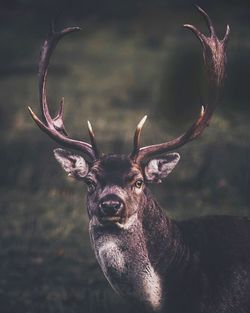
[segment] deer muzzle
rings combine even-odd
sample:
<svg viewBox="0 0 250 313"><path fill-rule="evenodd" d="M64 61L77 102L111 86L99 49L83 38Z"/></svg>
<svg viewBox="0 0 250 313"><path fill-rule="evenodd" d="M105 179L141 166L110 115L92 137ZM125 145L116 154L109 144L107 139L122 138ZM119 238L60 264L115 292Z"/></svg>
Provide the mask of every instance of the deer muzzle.
<svg viewBox="0 0 250 313"><path fill-rule="evenodd" d="M125 206L123 200L118 196L114 194L109 194L100 199L98 207L98 217L99 221L103 224L110 223L122 222L120 221L124 218L125 212Z"/></svg>

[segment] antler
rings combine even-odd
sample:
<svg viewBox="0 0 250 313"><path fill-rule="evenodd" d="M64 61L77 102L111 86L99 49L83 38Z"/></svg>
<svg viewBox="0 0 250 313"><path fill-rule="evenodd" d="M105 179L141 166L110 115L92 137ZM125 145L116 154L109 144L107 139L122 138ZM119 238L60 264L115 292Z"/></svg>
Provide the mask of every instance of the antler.
<svg viewBox="0 0 250 313"><path fill-rule="evenodd" d="M204 61L208 66L208 70L210 71L211 79L211 85L215 90L214 99L207 105L201 107L200 115L192 125L185 133L174 139L160 144L152 145L139 148L139 140L141 131L140 122L137 127L135 134L134 145L133 151L131 157L134 161L138 163L147 157L158 154L164 153L180 147L200 136L204 130L209 124L209 122L216 107L219 93L219 88L221 85L224 75L225 63L226 61L225 46L227 42L230 31L228 24L223 40L219 40L217 36L213 25L210 18L207 13L197 6L198 11L202 14L209 28L210 35L206 36L203 34L196 28L192 25L186 24L183 26L191 30L196 36L202 44ZM138 132L138 126L140 130Z"/></svg>
<svg viewBox="0 0 250 313"><path fill-rule="evenodd" d="M60 144L69 148L81 151L84 153L92 160L98 159L99 155L96 143L94 134L90 123L88 123L89 133L92 145L85 142L76 140L69 138L66 130L64 124L63 119L64 99L61 100L58 112L53 119L50 114L47 101L46 90L47 74L50 58L57 44L62 37L70 33L81 30L79 27L72 27L66 28L59 32L54 31L54 25L52 24L51 30L48 37L43 44L41 50L39 64L39 100L41 108L42 114L43 122L40 120L30 107L28 107L31 116L40 129L49 135L53 139Z"/></svg>

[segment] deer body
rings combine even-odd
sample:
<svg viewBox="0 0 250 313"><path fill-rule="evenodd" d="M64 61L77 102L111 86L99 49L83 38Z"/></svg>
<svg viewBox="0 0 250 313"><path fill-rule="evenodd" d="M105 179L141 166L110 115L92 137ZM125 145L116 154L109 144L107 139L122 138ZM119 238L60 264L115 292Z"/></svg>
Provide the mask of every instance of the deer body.
<svg viewBox="0 0 250 313"><path fill-rule="evenodd" d="M44 121L40 120L29 107L32 117L38 126L53 139L62 145L82 152L83 156L61 149L54 149L55 157L67 174L86 183L88 189L87 202L87 209L90 221L89 228L91 243L97 259L106 277L115 291L133 301L141 312L192 313L250 313L250 220L246 218L220 217L209 217L180 222L169 219L153 198L148 187L150 183L159 183L168 176L180 160L179 153L166 153L182 146L200 136L208 124L217 105L219 88L223 79L225 60L225 45L229 35L229 25L223 39L219 40L209 17L202 9L198 7L209 28L209 36L204 35L192 25L187 24L183 25L192 31L202 44L204 57L211 77L210 87L211 91L209 103L202 107L200 115L187 131L175 139L155 145L140 147L140 135L146 116L139 122L135 132L133 150L129 155L104 154L100 153L90 122L88 126L91 144L70 138L63 123L63 99L56 117L50 116L46 95L46 79L50 57L60 38L67 34L80 29L78 28L67 28L58 33L53 30L42 46L39 68L39 86L40 104Z"/></svg>

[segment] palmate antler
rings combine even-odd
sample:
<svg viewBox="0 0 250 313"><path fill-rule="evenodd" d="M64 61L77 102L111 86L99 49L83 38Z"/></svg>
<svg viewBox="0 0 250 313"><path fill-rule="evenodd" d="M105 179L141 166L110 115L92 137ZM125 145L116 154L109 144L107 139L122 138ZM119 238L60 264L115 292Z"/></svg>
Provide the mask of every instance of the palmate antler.
<svg viewBox="0 0 250 313"><path fill-rule="evenodd" d="M226 61L225 46L227 42L230 31L228 24L223 40L219 40L217 36L213 25L210 18L207 13L197 6L198 11L202 14L208 26L210 34L207 37L192 25L188 24L182 25L191 30L196 36L202 44L204 60L208 67L212 85L215 90L214 99L207 105L201 107L200 115L197 119L187 131L178 137L169 141L162 143L139 148L141 130L146 118L145 116L139 123L135 132L134 139L134 147L130 157L136 162L139 163L144 159L150 156L164 153L180 147L200 136L204 130L208 125L214 111L217 105L218 99L218 94L224 75L225 63Z"/></svg>
<svg viewBox="0 0 250 313"><path fill-rule="evenodd" d="M73 139L69 138L63 122L63 117L64 99L61 100L60 105L58 112L54 118L51 117L48 106L46 92L46 88L47 74L50 58L57 44L62 37L70 33L81 30L77 27L72 27L66 28L59 32L55 31L52 24L51 30L48 37L42 45L39 63L39 99L44 123L37 116L29 106L29 111L33 119L42 131L46 133L53 139L60 144L67 147L80 151L84 153L93 161L99 158L99 154L95 138L90 122L88 122L88 128L91 141L91 144Z"/></svg>

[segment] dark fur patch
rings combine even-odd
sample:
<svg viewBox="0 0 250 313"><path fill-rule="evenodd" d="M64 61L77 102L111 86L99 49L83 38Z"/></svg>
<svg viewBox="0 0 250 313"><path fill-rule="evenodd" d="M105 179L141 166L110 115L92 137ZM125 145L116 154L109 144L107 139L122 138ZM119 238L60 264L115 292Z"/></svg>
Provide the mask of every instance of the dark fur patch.
<svg viewBox="0 0 250 313"><path fill-rule="evenodd" d="M110 154L104 156L93 166L91 170L97 177L101 181L105 184L116 184L122 186L124 186L129 179L134 176L140 173L139 167L134 163L133 163L129 157L125 155Z"/></svg>

